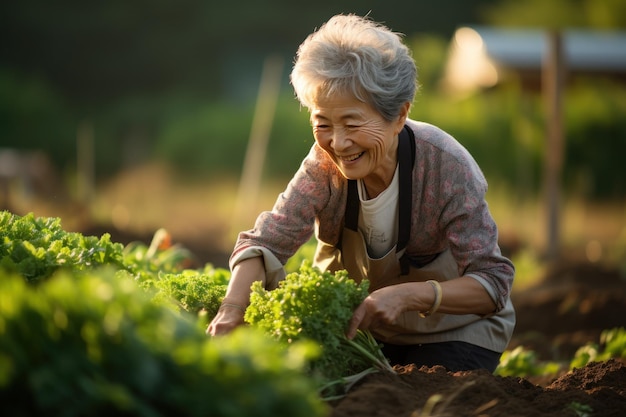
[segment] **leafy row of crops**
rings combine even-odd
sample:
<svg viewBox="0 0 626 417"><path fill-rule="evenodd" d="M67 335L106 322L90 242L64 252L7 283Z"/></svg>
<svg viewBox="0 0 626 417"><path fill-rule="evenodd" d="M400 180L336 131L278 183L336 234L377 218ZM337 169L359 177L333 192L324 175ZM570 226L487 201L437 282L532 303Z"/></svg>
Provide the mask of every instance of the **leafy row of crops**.
<svg viewBox="0 0 626 417"><path fill-rule="evenodd" d="M367 294L367 282L358 285L344 274L323 274L306 263L290 274L277 290L269 292L256 285L246 319L251 324L227 336L211 338L204 333L208 320L217 313L230 277L229 271L208 264L199 269L189 269L190 252L172 243L166 231L158 230L149 246L137 241L126 246L111 241L107 233L100 238L63 230L59 218L38 218L31 214L19 216L0 211L0 400L11 415L30 415L40 411L56 415L104 415L108 414L152 416L178 415L255 416L275 415L308 416L323 415L327 408L322 399L342 392L349 383L379 368L392 371L370 334L362 333L352 342L342 334L352 311Z"/></svg>
<svg viewBox="0 0 626 417"><path fill-rule="evenodd" d="M316 351L305 344L296 344L287 350L253 328L240 329L227 337L209 339L197 313L215 311L223 295L228 277L227 271L207 267L193 271L185 269L185 249L167 245L165 234L158 233L152 245L133 244L126 246L111 242L108 235L96 238L63 231L59 219L39 218L29 215L21 217L3 211L0 215L0 401L5 415L32 415L39 414L65 416L93 415L174 416L238 416L245 415L266 416L283 415L308 416L325 415L325 405L320 401L314 383L305 372Z"/></svg>

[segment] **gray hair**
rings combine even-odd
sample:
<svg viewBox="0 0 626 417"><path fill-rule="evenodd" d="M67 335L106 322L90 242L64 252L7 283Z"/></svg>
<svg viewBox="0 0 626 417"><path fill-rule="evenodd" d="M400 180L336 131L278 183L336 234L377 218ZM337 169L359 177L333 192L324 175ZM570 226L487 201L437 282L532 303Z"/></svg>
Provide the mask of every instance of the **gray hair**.
<svg viewBox="0 0 626 417"><path fill-rule="evenodd" d="M317 98L335 93L350 93L356 98L373 106L386 120L390 121L397 117L403 104L407 102L412 103L417 89L417 69L409 49L402 41L402 35L394 32L382 25L374 22L368 18L351 15L336 15L316 31L308 36L298 49L295 63L290 78L297 97L301 104L310 110Z"/></svg>

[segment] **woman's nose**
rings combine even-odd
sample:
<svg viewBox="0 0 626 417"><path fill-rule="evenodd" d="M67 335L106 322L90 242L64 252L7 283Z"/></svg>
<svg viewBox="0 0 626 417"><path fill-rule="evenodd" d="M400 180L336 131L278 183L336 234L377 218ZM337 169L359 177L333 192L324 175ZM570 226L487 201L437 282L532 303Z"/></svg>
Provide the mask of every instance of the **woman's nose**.
<svg viewBox="0 0 626 417"><path fill-rule="evenodd" d="M347 148L350 146L351 142L346 132L342 129L335 129L333 133L333 148L336 150L342 150Z"/></svg>

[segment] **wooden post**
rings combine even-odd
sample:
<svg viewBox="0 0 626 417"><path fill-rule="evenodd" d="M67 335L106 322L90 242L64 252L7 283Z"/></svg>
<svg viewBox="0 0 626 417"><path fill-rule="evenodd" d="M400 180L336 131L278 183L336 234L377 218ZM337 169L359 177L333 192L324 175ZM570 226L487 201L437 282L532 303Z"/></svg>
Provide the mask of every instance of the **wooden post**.
<svg viewBox="0 0 626 417"><path fill-rule="evenodd" d="M547 34L547 44L545 60L543 68L543 87L546 105L547 125L547 143L544 161L544 187L547 219L547 240L546 255L549 260L555 260L560 254L560 215L562 170L564 158L564 139L562 117L562 97L565 67L564 63L562 34L557 31L552 31Z"/></svg>
<svg viewBox="0 0 626 417"><path fill-rule="evenodd" d="M93 199L95 184L95 161L94 138L93 126L90 121L85 120L78 126L77 133L77 197L79 202L84 203L89 203Z"/></svg>
<svg viewBox="0 0 626 417"><path fill-rule="evenodd" d="M237 231L247 222L251 220L256 210L256 203L261 183L262 175L266 152L280 89L280 82L282 74L283 60L278 56L269 56L264 63L255 111L238 191L232 226Z"/></svg>

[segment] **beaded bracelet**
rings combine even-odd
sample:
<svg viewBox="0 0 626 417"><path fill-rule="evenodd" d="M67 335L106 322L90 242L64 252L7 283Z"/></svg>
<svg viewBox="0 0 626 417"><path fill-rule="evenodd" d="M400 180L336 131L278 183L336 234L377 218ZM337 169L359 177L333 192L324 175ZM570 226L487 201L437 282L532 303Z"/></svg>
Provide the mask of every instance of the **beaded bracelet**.
<svg viewBox="0 0 626 417"><path fill-rule="evenodd" d="M432 286L435 293L435 299L430 309L424 312L419 312L420 317L425 318L431 315L437 311L441 303L442 299L442 290L441 286L439 282L435 280L429 280L425 281Z"/></svg>

